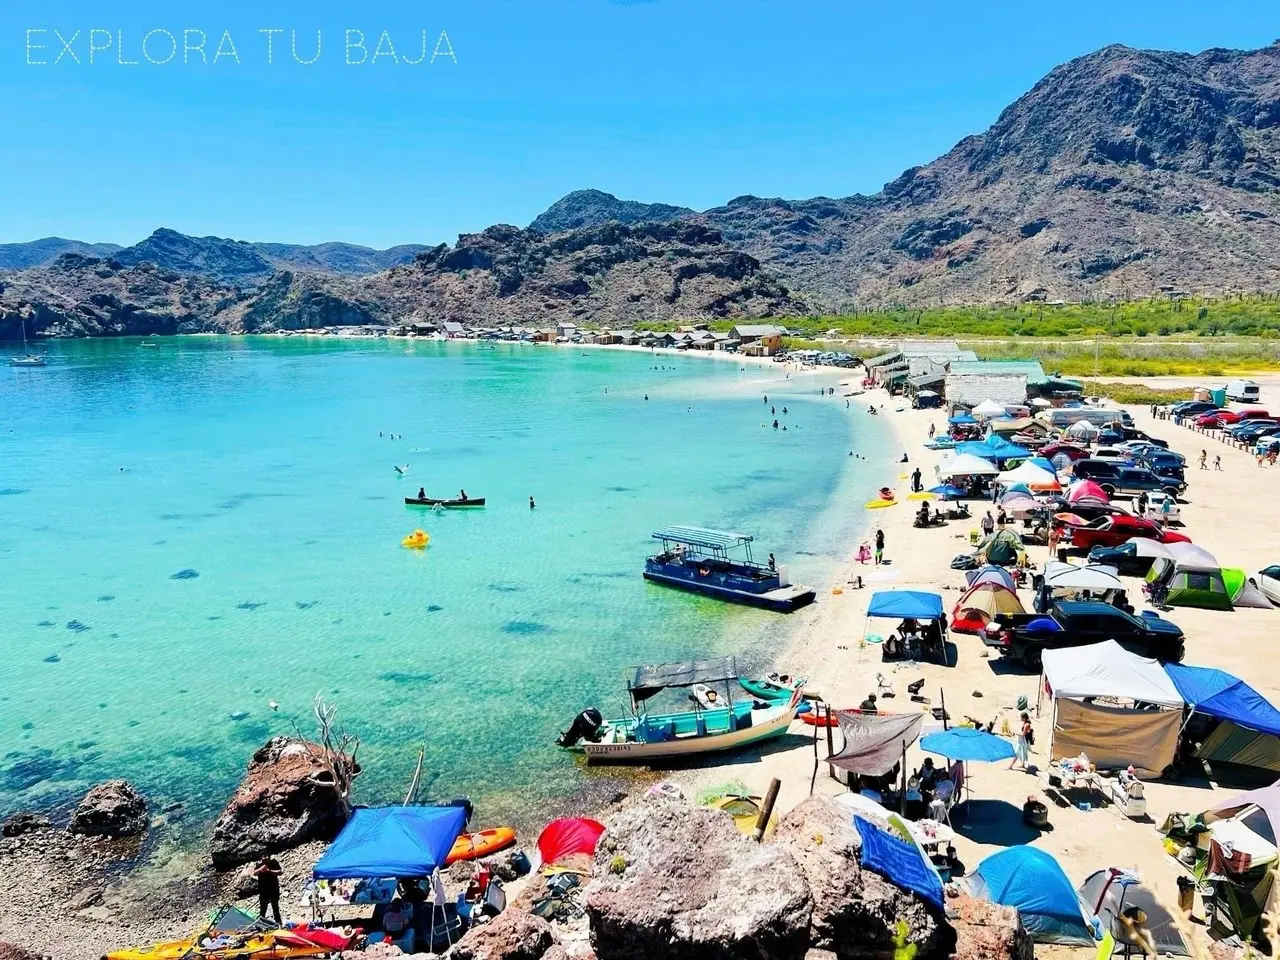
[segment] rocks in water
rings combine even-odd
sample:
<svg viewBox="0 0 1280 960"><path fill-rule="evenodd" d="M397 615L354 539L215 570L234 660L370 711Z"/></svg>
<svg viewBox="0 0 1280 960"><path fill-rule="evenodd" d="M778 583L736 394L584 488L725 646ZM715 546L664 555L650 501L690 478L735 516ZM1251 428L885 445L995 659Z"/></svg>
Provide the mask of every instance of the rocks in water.
<svg viewBox="0 0 1280 960"><path fill-rule="evenodd" d="M332 840L349 818L350 806L334 777L334 765L345 762L335 756L325 757L322 747L296 738L273 737L251 758L245 778L214 825L209 848L215 869L223 871L251 862L266 853L285 850L313 840ZM359 772L359 766L349 764L342 772L348 780Z"/></svg>
<svg viewBox="0 0 1280 960"><path fill-rule="evenodd" d="M773 843L787 847L808 883L813 902L810 936L813 947L834 952L839 957L893 957L899 920L905 922L909 945L914 945L918 957L948 956L954 936L938 911L871 871L862 871L859 860L860 839L846 810L827 797L809 797L779 821Z"/></svg>
<svg viewBox="0 0 1280 960"><path fill-rule="evenodd" d="M727 960L731 958L801 958L808 948L814 899L797 862L783 845L759 845L740 833L725 813L661 798L649 798L611 816L595 857L593 878L583 897L591 928L591 942L599 960L647 960L656 956L675 960Z"/></svg>
<svg viewBox="0 0 1280 960"><path fill-rule="evenodd" d="M12 815L3 821L0 825L0 835L12 838L37 831L51 829L52 821L47 817L39 814L27 812L20 812Z"/></svg>
<svg viewBox="0 0 1280 960"><path fill-rule="evenodd" d="M470 929L449 952L449 960L541 960L556 942L549 923L541 918L515 909L509 909L491 921Z"/></svg>
<svg viewBox="0 0 1280 960"><path fill-rule="evenodd" d="M948 906L953 915L952 922L956 937L953 960L1034 960L1034 945L1029 935L1022 926L1016 909L965 896L948 899Z"/></svg>
<svg viewBox="0 0 1280 960"><path fill-rule="evenodd" d="M99 785L90 790L81 801L71 819L68 829L73 833L97 837L124 837L140 835L146 830L148 823L147 802L127 780L112 780Z"/></svg>
<svg viewBox="0 0 1280 960"><path fill-rule="evenodd" d="M199 578L199 573L195 569L185 568L169 576L171 580L189 580Z"/></svg>

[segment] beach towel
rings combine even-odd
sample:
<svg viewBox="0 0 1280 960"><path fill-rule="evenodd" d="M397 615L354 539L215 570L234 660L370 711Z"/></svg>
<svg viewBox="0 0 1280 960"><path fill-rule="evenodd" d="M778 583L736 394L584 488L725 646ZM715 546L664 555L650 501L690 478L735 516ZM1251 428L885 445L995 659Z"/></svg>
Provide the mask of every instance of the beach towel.
<svg viewBox="0 0 1280 960"><path fill-rule="evenodd" d="M938 874L924 858L919 848L886 832L860 816L855 815L854 822L861 839L860 861L863 868L873 871L900 888L915 893L924 901L940 909L943 905L943 893L941 880Z"/></svg>

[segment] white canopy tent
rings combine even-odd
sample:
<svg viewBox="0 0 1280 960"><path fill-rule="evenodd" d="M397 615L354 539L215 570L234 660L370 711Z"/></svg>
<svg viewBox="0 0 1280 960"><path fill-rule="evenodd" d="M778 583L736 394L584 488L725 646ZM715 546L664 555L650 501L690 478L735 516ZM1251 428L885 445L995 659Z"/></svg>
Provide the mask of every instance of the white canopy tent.
<svg viewBox="0 0 1280 960"><path fill-rule="evenodd" d="M1052 737L1049 757L1056 760L1085 754L1098 769L1122 769L1132 765L1142 776L1160 776L1175 758L1185 702L1159 662L1132 654L1111 639L1102 643L1043 651L1043 690L1052 696ZM1170 709L1149 709L1152 704Z"/></svg>
<svg viewBox="0 0 1280 960"><path fill-rule="evenodd" d="M1134 537L1129 540L1135 547L1136 556L1147 557L1170 560L1174 559L1174 554L1171 550L1169 545L1147 538Z"/></svg>
<svg viewBox="0 0 1280 960"><path fill-rule="evenodd" d="M1046 565L1044 574L1046 586L1057 589L1078 590L1086 590L1099 593L1112 590L1123 590L1124 586L1117 576L1116 568L1108 565L1096 564L1082 566L1050 560Z"/></svg>
<svg viewBox="0 0 1280 960"><path fill-rule="evenodd" d="M1042 653L1043 673L1046 687L1055 699L1109 698L1140 701L1171 707L1181 708L1186 704L1159 661L1141 657L1126 650L1113 639L1096 644L1047 650Z"/></svg>
<svg viewBox="0 0 1280 960"><path fill-rule="evenodd" d="M1065 435L1073 439L1091 440L1099 435L1101 430L1091 423L1085 420L1080 420L1067 428Z"/></svg>
<svg viewBox="0 0 1280 960"><path fill-rule="evenodd" d="M959 454L943 460L937 468L939 477L944 478L956 476L995 476L1001 472L994 464L987 460L972 454Z"/></svg>
<svg viewBox="0 0 1280 960"><path fill-rule="evenodd" d="M1000 473L997 477L997 482L1008 485L1022 483L1032 490L1061 489L1057 476L1051 471L1025 460L1014 469Z"/></svg>
<svg viewBox="0 0 1280 960"><path fill-rule="evenodd" d="M1007 411L1004 405L992 399L986 399L972 409L971 413L976 416L983 417L988 417L1005 415Z"/></svg>

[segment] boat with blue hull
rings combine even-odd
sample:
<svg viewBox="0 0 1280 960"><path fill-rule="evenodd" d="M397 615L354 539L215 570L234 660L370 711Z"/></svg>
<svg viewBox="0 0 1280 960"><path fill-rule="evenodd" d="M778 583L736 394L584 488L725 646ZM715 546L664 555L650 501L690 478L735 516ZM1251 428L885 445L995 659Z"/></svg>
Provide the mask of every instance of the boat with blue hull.
<svg viewBox="0 0 1280 960"><path fill-rule="evenodd" d="M668 586L728 601L784 613L792 612L814 601L816 594L812 588L789 583L786 565L775 565L771 554L768 565L757 564L751 556L751 535L690 526L671 526L655 532L652 536L664 544L661 552L647 558L643 575L645 579Z"/></svg>

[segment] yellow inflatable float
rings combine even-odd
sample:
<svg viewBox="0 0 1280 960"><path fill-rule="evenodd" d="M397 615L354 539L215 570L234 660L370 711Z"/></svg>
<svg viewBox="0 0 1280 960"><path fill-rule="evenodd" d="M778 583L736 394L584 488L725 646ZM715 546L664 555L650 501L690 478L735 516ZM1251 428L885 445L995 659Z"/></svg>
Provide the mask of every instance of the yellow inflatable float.
<svg viewBox="0 0 1280 960"><path fill-rule="evenodd" d="M415 549L421 549L426 547L430 541L429 535L421 529L417 529L407 536L402 541L402 546L406 548Z"/></svg>

